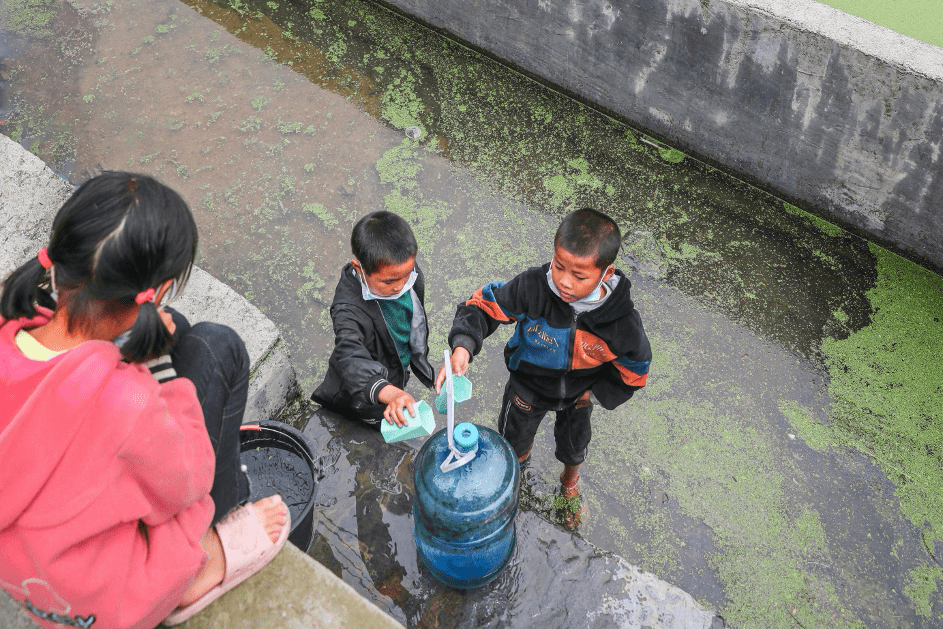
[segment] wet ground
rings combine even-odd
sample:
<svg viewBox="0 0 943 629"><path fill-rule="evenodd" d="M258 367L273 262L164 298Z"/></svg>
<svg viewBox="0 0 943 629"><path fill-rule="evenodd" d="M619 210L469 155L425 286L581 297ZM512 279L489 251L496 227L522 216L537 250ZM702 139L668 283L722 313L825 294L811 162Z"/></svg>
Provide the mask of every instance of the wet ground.
<svg viewBox="0 0 943 629"><path fill-rule="evenodd" d="M3 0L0 10L0 128L76 183L104 167L153 173L185 195L201 226L200 265L248 297L283 330L306 393L319 382L333 344L328 308L354 220L370 210L386 208L406 216L416 231L427 281L433 358L441 355L455 305L481 284L547 261L556 224L568 209L590 204L616 216L626 235L620 266L628 275L655 354L648 387L620 409L594 413L594 438L581 482L590 514L580 531L585 539L683 588L738 627L935 627L943 623L943 397L937 360L943 349L943 279L695 160L368 2L239 2ZM482 608L459 618L429 610L454 608L464 594L418 586L409 514L409 450L381 447L338 423L328 424L328 467L312 554L411 626L465 626ZM510 329L492 337L468 374L476 389L458 418L492 426L505 377L500 348ZM553 520L557 464L549 422L540 432L521 501L526 512ZM379 502L378 520L353 539L335 533L340 512L351 518ZM531 615L508 613L493 626L532 627ZM584 597L598 596L591 583L573 584Z"/></svg>

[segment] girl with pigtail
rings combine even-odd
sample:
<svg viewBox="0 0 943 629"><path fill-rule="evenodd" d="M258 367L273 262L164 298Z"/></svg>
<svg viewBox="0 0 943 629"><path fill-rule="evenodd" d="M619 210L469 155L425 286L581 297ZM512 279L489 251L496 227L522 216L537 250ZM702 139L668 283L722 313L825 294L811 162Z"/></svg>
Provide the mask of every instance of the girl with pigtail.
<svg viewBox="0 0 943 629"><path fill-rule="evenodd" d="M108 171L82 184L56 213L49 244L5 279L0 296L0 560L0 586L21 603L40 625L127 629L179 624L261 568L283 547L289 530L289 512L277 495L248 505L248 480L240 467L238 433L246 403L249 361L243 342L231 328L206 322L191 326L180 314L165 307L186 284L197 249L197 228L189 208L177 193L148 176Z"/></svg>

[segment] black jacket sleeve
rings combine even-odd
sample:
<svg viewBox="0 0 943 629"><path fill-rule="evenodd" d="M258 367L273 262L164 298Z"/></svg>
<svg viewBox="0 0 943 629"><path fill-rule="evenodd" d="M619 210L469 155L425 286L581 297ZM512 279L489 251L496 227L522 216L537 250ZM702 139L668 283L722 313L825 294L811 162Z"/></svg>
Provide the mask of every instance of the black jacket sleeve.
<svg viewBox="0 0 943 629"><path fill-rule="evenodd" d="M632 338L636 343L622 355L618 356L605 366L605 377L600 378L592 387L592 391L596 398L604 408L611 410L630 399L635 391L645 386L652 357L650 343L644 331L638 311L633 310L630 315L632 323Z"/></svg>
<svg viewBox="0 0 943 629"><path fill-rule="evenodd" d="M459 346L465 347L473 357L480 352L485 338L495 332L500 325L517 322L526 308L525 304L521 303L523 278L519 275L508 282L494 281L483 286L467 301L458 305L449 336L449 346L453 349Z"/></svg>
<svg viewBox="0 0 943 629"><path fill-rule="evenodd" d="M329 360L331 368L335 370L340 377L340 386L350 399L352 410L362 409L379 404L377 394L386 384L390 384L386 367L371 356L365 344L364 314L356 308L342 303L332 306L332 317L335 336L335 346Z"/></svg>

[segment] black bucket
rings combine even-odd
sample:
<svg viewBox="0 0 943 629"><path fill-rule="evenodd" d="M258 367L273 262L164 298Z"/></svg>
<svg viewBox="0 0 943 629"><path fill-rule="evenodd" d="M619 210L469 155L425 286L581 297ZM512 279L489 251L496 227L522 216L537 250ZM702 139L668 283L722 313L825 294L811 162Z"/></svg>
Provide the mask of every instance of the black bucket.
<svg viewBox="0 0 943 629"><path fill-rule="evenodd" d="M278 493L289 507L292 522L288 540L303 551L307 551L313 536L314 503L317 495L319 471L311 445L301 432L289 424L276 421L264 421L257 424L246 424L241 427L240 436L241 463L247 467L251 487L250 502Z"/></svg>

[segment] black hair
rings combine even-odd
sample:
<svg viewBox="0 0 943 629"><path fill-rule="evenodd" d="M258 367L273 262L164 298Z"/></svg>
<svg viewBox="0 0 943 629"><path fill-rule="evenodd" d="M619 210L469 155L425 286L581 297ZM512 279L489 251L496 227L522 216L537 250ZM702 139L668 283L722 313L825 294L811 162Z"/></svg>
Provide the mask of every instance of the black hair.
<svg viewBox="0 0 943 629"><path fill-rule="evenodd" d="M383 264L399 264L417 255L418 247L414 234L408 223L401 217L389 211L376 211L362 217L354 226L351 236L351 249L354 256L359 262L366 276L372 274Z"/></svg>
<svg viewBox="0 0 943 629"><path fill-rule="evenodd" d="M579 257L596 255L595 264L599 269L605 269L615 261L621 245L621 232L614 220L604 213L592 208L583 208L569 212L563 219L555 235L554 244Z"/></svg>
<svg viewBox="0 0 943 629"><path fill-rule="evenodd" d="M181 286L188 278L197 249L197 227L189 208L179 194L151 177L132 173L112 171L102 173L79 186L56 214L47 251L53 267L58 304L45 289L52 277L35 257L18 268L4 281L0 304L0 313L6 320L37 316L36 304L51 308L65 308L68 330L88 330L97 317L117 315L120 311L134 306L136 295L169 279L176 279ZM174 340L161 319L155 303L148 301L142 304L128 338L120 348L124 359L130 362L141 362L164 353Z"/></svg>

